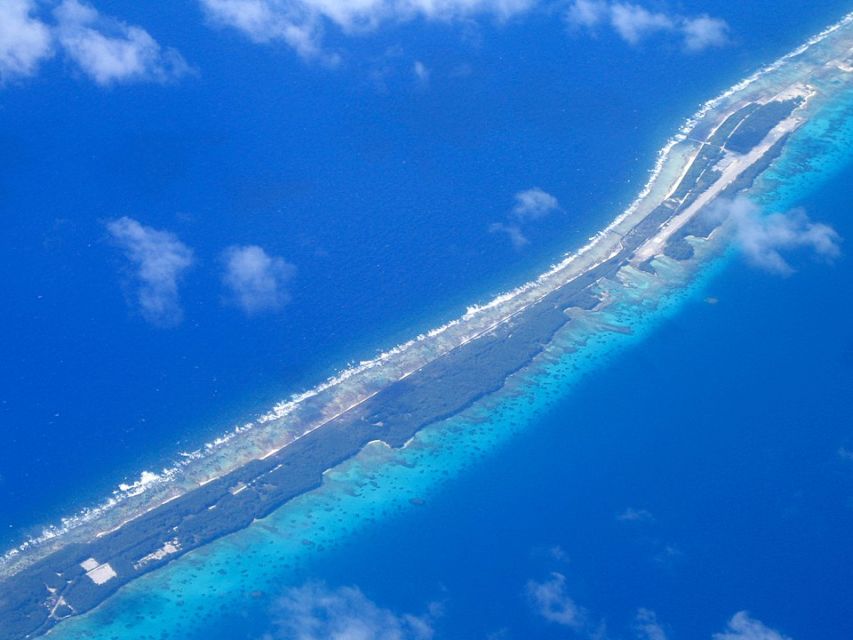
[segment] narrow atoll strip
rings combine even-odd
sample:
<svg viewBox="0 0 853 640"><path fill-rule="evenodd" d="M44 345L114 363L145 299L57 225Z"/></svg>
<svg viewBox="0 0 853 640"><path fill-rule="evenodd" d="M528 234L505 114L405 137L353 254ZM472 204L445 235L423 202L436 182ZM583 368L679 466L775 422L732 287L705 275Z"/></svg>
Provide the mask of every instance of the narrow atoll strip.
<svg viewBox="0 0 853 640"><path fill-rule="evenodd" d="M362 364L305 393L197 451L185 453L181 463L121 488L103 505L6 554L0 593L1 639L39 635L63 619L91 610L120 588L190 551L235 532L255 530L254 521L274 516L287 501L305 499L323 485L325 470L338 466L379 441L395 449L417 440L423 428L445 423L502 398L543 362L588 357L590 345L633 332L637 318L654 317L672 296L686 289L707 262L729 247L727 226L720 220L711 223L701 215L715 201L744 192L760 194L762 174L788 160L792 140L802 140L804 127L849 97L853 50L853 13L794 51L706 104L661 151L649 182L631 207L585 245L533 281L482 306L470 308L463 317Z"/></svg>

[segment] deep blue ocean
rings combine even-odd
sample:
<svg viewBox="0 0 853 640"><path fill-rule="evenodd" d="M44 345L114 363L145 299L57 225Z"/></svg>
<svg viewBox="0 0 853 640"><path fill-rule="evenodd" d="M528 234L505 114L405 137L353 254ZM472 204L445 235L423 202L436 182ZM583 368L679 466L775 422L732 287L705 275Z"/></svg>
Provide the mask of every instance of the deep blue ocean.
<svg viewBox="0 0 853 640"><path fill-rule="evenodd" d="M853 331L848 320L853 271L848 257L832 267L805 263L790 280L762 275L736 262L706 285L717 305L698 298L605 370L591 375L523 438L464 474L425 506L370 532L306 572L334 584L358 584L373 599L397 610L417 611L432 599L446 601L445 614L437 624L441 638L479 638L509 628L508 638L566 638L566 629L532 616L524 595L526 581L556 571L566 575L567 592L593 616L606 621L612 637L630 637L631 619L638 606L654 610L676 638L708 638L734 612L743 608L794 638L853 638L850 535L853 530L853 467L837 453L853 436ZM847 238L852 231L849 193L853 167L802 204L825 217ZM618 519L627 509L649 512L632 522Z"/></svg>
<svg viewBox="0 0 853 640"><path fill-rule="evenodd" d="M745 610L792 638L845 638L853 635L850 539L853 522L853 468L841 452L853 439L853 336L847 317L853 271L848 257L832 266L797 260L798 273L789 280L759 273L735 258L713 273L676 313L655 327L651 334L587 378L516 437L493 449L416 504L396 508L398 513L376 519L363 507L355 513L369 521L329 550L307 551L308 558L271 581L284 594L298 585L318 583L321 595L333 599L341 587L354 586L382 609L428 616L438 638L566 638L601 632L608 638L647 638L636 631L637 609L651 609L670 638L710 638L735 611ZM221 596L230 609L190 638L260 638L283 614L268 583L258 581L259 599L223 581ZM148 593L152 585L175 594L187 590L183 572L198 576L201 568L222 561L204 553L194 567L144 586L126 599L130 634L153 632L169 617ZM545 621L532 612L526 588L530 581L548 581L555 571L563 576L565 593L584 611L588 625L578 631ZM820 213L843 235L853 232L847 190L853 175L852 165L798 204ZM278 543L257 535L225 548L218 558L233 557L235 549ZM321 521L294 536L323 537ZM108 608L95 620L110 620L115 611ZM278 557L301 555L297 548Z"/></svg>
<svg viewBox="0 0 853 640"><path fill-rule="evenodd" d="M247 46L239 36L206 28L192 2L153 7L115 0L98 4L180 47L200 73L176 86L97 88L63 72L59 61L38 79L0 89L0 249L2 312L0 404L0 538L10 542L94 501L145 469L160 469L179 451L197 445L355 360L362 359L462 313L466 306L526 280L605 224L634 198L663 143L699 104L851 10L850 1L827 0L805 10L801 2L681 2L685 12L723 15L733 28L734 46L695 57L669 46L627 47L610 38L569 38L560 22L543 15L461 37L457 29L413 24L357 42L360 55L343 71L308 66L284 49ZM614 638L629 637L637 608L652 608L676 638L707 638L743 608L796 639L853 637L850 536L853 531L853 464L838 453L853 446L853 332L849 319L853 265L846 256L831 266L802 260L792 278L768 276L735 259L706 285L713 305L698 296L644 341L589 377L528 430L445 485L423 505L360 531L299 569L294 580L320 580L333 587L355 585L382 608L417 613L440 601L433 623L439 638L566 638L567 630L531 614L525 585L559 571L572 598ZM104 221L124 215L176 232L199 256L182 289L185 322L170 331L150 326L124 303L121 256L107 240ZM290 303L281 314L249 318L222 304L217 268L220 250L231 243L259 243L297 265ZM521 252L487 227L506 218L514 192L537 185L558 196L564 210L527 230L531 243ZM852 239L849 167L799 204ZM208 638L255 639L268 630L269 618L249 609L233 612ZM396 62L375 74L380 53L398 45L433 69L429 90L417 87Z"/></svg>

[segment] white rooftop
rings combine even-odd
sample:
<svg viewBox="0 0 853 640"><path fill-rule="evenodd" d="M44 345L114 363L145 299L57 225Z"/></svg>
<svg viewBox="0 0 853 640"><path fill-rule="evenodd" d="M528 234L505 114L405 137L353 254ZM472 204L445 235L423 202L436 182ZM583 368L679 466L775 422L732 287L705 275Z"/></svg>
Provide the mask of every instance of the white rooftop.
<svg viewBox="0 0 853 640"><path fill-rule="evenodd" d="M106 583L111 579L117 577L116 573L109 563L105 563L87 572L87 575L95 584L100 585Z"/></svg>
<svg viewBox="0 0 853 640"><path fill-rule="evenodd" d="M79 564L87 572L97 568L101 564L93 558L90 558Z"/></svg>

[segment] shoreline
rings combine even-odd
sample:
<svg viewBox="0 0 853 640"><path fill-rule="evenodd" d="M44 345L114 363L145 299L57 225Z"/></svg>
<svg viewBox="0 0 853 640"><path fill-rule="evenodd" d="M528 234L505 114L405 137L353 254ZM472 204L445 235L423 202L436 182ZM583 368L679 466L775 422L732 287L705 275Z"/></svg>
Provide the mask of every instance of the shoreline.
<svg viewBox="0 0 853 640"><path fill-rule="evenodd" d="M749 164L711 184L715 189L705 201L681 211L667 201L682 185L694 163L699 162L702 149L728 117L733 116L747 95L726 105L727 100L748 88L767 99L755 84L853 21L852 13L798 49L741 82L717 98L706 103L661 150L649 181L631 206L575 253L566 257L541 276L481 306L470 308L462 317L426 333L279 405L254 423L243 425L216 445L220 447L262 425L279 423L287 418L302 419L301 411L313 418L309 427L279 447L256 452L264 444L252 441L242 455L192 488L171 496L102 534L112 544L119 538L134 537L127 532L143 520L202 491L208 501L219 495L209 510L233 503L229 499L261 492L254 488L262 477L265 483L286 464L298 470L300 462L292 458L327 447L331 452L324 460L325 470L340 463L342 454L353 449L353 431L360 430L371 437L384 428L387 438L378 438L390 446L403 446L419 428L453 414L500 388L503 381L537 354L559 328L570 321L567 309L591 309L605 301L591 298L590 290L603 278L616 278L622 269L660 255L678 232L774 146L794 123L793 118L775 122ZM466 394L456 390L456 404L428 395L441 387L441 375L464 373L484 353L490 356L495 370L490 379L473 381L463 377ZM41 571L62 567L61 575L69 576L85 587L84 594L110 594L119 584L109 578L99 591L90 589L81 575L72 571L79 549L68 555L64 547L5 578L13 584L20 575L55 556L63 556L59 565L46 565ZM252 491L231 491L234 474L248 471L259 472L251 478ZM307 410L303 404L334 388L343 392ZM680 168L667 184L659 185L670 161L681 161ZM380 379L355 380L362 384L351 390L344 385L379 368ZM304 492L315 486L306 476L281 480L298 484ZM702 135L703 125L710 125L703 142L690 141L687 133ZM147 491L143 481L127 487L138 496ZM84 546L104 549L108 541L95 540ZM684 223L675 228L667 228L680 214ZM265 510L275 501L263 503L263 495L255 500ZM147 572L168 560L147 563ZM426 423L411 419L412 407ZM331 430L325 440L338 438L340 442L316 442ZM388 415L394 420L388 422L371 419ZM816 71L832 73L825 65ZM843 64L832 58L841 73ZM811 63L806 75L816 70ZM138 574L131 573L122 584ZM806 100L803 109L812 107Z"/></svg>
<svg viewBox="0 0 853 640"><path fill-rule="evenodd" d="M627 209L596 234L590 237L587 243L575 252L566 256L538 277L516 288L496 296L490 301L482 305L469 307L464 315L392 348L369 360L347 369L309 390L293 396L259 417L256 422L260 425L280 419L290 414L298 404L375 367L380 366L387 360L429 338L433 338L464 322L471 320L474 315L491 309L545 282L547 278L569 267L593 248L605 236L636 211L642 202L650 193L674 147L684 140L688 131L695 127L706 114L724 100L752 84L763 75L777 68L782 63L804 52L853 20L853 14L849 14L793 51L736 84L719 96L704 103L695 114L686 120L679 129L658 152L656 163L645 186ZM198 450L181 455L188 459L195 460L206 450L220 447L253 428L252 423L245 423L216 438ZM140 495L153 483L144 481L147 472L142 472L141 480L131 485L123 485L119 488L128 492L128 498ZM0 576L6 573L4 565L26 547L28 542L14 550L7 551L0 561ZM111 509L114 505L107 501L95 509L85 510L80 514L96 518L102 514L102 509ZM44 540L52 540L64 534L58 528L48 527ZM226 474L231 469L226 469L199 482L199 487ZM154 482L170 481L170 468L157 475ZM277 447L276 451L291 444L287 442ZM73 516L62 520L71 524ZM158 504L175 497L171 496Z"/></svg>

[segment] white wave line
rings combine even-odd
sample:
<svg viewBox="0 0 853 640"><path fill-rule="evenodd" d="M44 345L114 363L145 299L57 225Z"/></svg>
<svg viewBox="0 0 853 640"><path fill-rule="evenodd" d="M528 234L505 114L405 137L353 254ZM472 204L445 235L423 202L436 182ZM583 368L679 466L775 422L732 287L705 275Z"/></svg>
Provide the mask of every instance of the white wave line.
<svg viewBox="0 0 853 640"><path fill-rule="evenodd" d="M32 537L0 556L0 569L26 552L39 547L103 516L131 498L138 497L153 487L169 484L179 477L181 470L209 457L239 436L261 425L284 419L306 401L355 377L377 367L427 341L432 341L454 328L468 324L490 311L500 307L543 285L594 249L598 243L635 212L652 191L664 169L673 149L687 138L689 134L706 115L729 98L741 92L765 76L779 69L794 58L802 55L837 31L853 22L853 11L792 51L748 76L716 97L702 104L695 113L684 121L677 131L657 153L656 161L643 188L629 206L606 226L588 239L587 243L550 267L536 278L508 291L498 294L486 303L469 306L463 315L382 352L375 357L344 369L311 389L295 394L276 404L254 421L237 426L194 451L179 453L181 460L157 473L143 470L138 480L130 484L123 483L100 505L82 509L74 515L61 518L58 524L45 527L39 536ZM455 339L465 341L472 337L462 335ZM166 502L178 496L168 496Z"/></svg>

